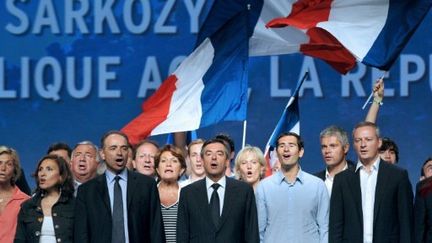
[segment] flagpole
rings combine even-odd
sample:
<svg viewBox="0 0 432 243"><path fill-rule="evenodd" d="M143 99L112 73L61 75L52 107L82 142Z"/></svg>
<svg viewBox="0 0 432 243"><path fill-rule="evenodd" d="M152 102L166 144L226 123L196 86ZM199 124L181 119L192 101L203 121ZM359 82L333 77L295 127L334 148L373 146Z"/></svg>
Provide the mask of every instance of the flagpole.
<svg viewBox="0 0 432 243"><path fill-rule="evenodd" d="M362 109L363 111L372 98L374 93L374 90L372 90L372 91L368 98L362 107ZM385 76L387 72L386 70L381 77L380 80L384 79Z"/></svg>
<svg viewBox="0 0 432 243"><path fill-rule="evenodd" d="M242 148L243 148L245 147L246 137L247 120L244 120L243 123L243 131L242 144Z"/></svg>

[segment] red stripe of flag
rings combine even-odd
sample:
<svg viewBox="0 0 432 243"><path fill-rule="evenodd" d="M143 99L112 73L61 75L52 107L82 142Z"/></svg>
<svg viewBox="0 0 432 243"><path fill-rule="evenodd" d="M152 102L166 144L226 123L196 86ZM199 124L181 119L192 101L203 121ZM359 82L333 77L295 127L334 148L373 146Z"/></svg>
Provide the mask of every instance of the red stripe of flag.
<svg viewBox="0 0 432 243"><path fill-rule="evenodd" d="M329 18L332 0L300 0L293 4L291 13L287 17L283 18L277 18L272 20L266 24L266 27L279 27L292 26L296 27L300 29L308 29L316 26L320 22L327 21Z"/></svg>
<svg viewBox="0 0 432 243"><path fill-rule="evenodd" d="M137 144L141 140L150 136L152 130L164 121L165 121L168 115L173 94L176 89L177 76L171 74L162 84L159 88L149 99L145 101L142 105L143 112L124 127L121 129L124 133L128 135L131 144Z"/></svg>

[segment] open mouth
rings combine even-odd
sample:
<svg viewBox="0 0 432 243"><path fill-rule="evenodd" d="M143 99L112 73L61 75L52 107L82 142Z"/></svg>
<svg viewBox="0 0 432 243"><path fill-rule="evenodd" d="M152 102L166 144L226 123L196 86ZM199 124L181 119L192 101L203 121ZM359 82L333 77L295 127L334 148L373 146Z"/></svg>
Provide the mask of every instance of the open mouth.
<svg viewBox="0 0 432 243"><path fill-rule="evenodd" d="M218 165L219 164L215 162L211 162L213 163L210 163L210 167L213 169L217 169Z"/></svg>

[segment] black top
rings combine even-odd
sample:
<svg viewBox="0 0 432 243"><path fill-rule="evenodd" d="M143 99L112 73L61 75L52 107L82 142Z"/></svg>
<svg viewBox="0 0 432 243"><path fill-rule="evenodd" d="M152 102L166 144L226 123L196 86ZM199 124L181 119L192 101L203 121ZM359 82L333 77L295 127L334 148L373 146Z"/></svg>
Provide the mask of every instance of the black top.
<svg viewBox="0 0 432 243"><path fill-rule="evenodd" d="M18 221L14 243L28 242L33 242L38 243L41 233L41 229L44 217L41 206L41 200L42 198L40 194L36 194L34 197L29 199L22 204L18 217ZM74 213L75 199L72 197L68 198L68 197L61 196L57 202L53 205L51 215L53 220L55 235L57 242L67 243L68 242L73 242L73 233Z"/></svg>

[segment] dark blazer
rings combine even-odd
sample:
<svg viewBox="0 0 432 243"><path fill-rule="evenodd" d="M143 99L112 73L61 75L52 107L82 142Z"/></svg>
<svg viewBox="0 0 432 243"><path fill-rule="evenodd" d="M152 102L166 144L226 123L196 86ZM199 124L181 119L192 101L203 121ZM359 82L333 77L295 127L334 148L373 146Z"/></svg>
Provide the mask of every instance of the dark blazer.
<svg viewBox="0 0 432 243"><path fill-rule="evenodd" d="M429 178L419 182L416 187L416 192L414 210L414 224L413 243L432 243L432 178Z"/></svg>
<svg viewBox="0 0 432 243"><path fill-rule="evenodd" d="M326 180L326 169L323 170L318 172L314 174L314 175L318 177L324 181ZM348 169L349 170L350 170L354 171L356 167L354 163L352 161L348 160L347 159Z"/></svg>
<svg viewBox="0 0 432 243"><path fill-rule="evenodd" d="M378 171L374 207L373 243L407 243L411 242L411 237L413 218L413 194L407 171L381 160ZM335 176L330 205L329 236L329 243L347 242L352 243L363 243L363 221L362 202L359 170L356 172L349 170L345 170Z"/></svg>
<svg viewBox="0 0 432 243"><path fill-rule="evenodd" d="M130 243L145 243L149 242L160 243L165 241L162 219L160 208L160 202L155 180L149 177L128 170L127 191L128 232ZM103 174L79 186L76 200L74 241L78 243L110 243L112 235L112 216L108 190L106 179L106 175Z"/></svg>
<svg viewBox="0 0 432 243"><path fill-rule="evenodd" d="M30 243L39 243L39 239L41 234L41 230L44 217L41 206L41 196L39 192L34 197L29 199L22 204L18 217L17 228L14 243L23 243L25 242ZM75 200L72 196L70 197L61 196L57 202L53 205L51 214L53 221L56 240L59 242L68 243L73 242L74 211Z"/></svg>
<svg viewBox="0 0 432 243"><path fill-rule="evenodd" d="M206 185L204 178L182 189L180 195L177 223L177 243L189 242L204 243L223 243L234 242L238 243L249 242L259 243L259 236L257 214L254 192L252 187L244 182L239 181L230 178L226 178L226 187L222 212L221 219L218 225L215 225L211 219L210 209L208 201Z"/></svg>

